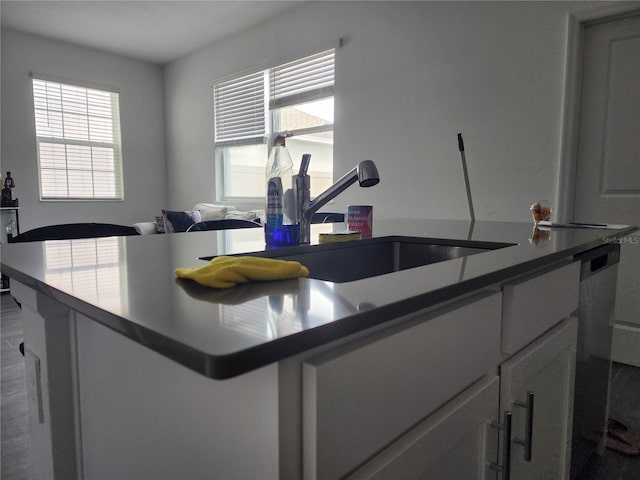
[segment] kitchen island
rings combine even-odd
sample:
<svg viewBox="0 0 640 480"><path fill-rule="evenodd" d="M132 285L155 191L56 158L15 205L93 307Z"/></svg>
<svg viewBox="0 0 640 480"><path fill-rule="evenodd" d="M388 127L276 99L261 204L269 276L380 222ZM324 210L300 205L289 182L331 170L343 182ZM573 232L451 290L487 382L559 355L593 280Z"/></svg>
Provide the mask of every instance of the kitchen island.
<svg viewBox="0 0 640 480"><path fill-rule="evenodd" d="M448 471L447 452L469 441L468 451L476 451L477 430L505 418L507 394L524 375L504 376L538 351L543 353L534 374L548 367L552 377L563 371L565 388L556 387L549 397L561 403L560 441L566 445L556 453L559 471L567 472L572 386L572 338L575 346L575 323L568 319L577 307L579 272L573 256L604 244L613 245L635 228L534 230L532 224L420 220L375 221L374 234L509 244L495 250L351 282L335 283L308 278L239 286L228 290L209 289L174 278L174 268L200 265L199 257L235 254L265 249L262 231L255 229L6 245L1 270L12 278L12 293L23 305L32 445L38 478L338 478L351 475L355 478L393 478L386 469ZM482 478L508 454L497 430L483 440L482 458L468 468ZM486 415L433 436L446 418L455 423L486 411ZM410 455L415 447L434 454L419 467ZM332 227L317 224L312 230L312 240ZM437 449L427 439L439 438Z"/></svg>

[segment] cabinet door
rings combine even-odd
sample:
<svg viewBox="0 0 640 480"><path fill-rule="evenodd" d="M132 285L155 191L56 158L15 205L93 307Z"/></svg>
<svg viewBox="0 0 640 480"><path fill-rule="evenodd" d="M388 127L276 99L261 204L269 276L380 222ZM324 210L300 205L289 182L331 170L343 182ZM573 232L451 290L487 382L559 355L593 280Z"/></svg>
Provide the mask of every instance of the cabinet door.
<svg viewBox="0 0 640 480"><path fill-rule="evenodd" d="M394 329L337 348L305 361L303 365L303 467L305 480L342 478L374 455L489 372L495 372L500 362L501 293L492 293L485 297L469 299L464 303L437 312L421 313Z"/></svg>
<svg viewBox="0 0 640 480"><path fill-rule="evenodd" d="M569 478L570 455L577 324L576 319L571 318L562 322L501 366L500 406L501 412L511 411L513 415L511 444L511 478L516 480L533 479L557 480Z"/></svg>
<svg viewBox="0 0 640 480"><path fill-rule="evenodd" d="M489 375L473 385L421 422L363 466L348 476L348 480L373 479L444 479L449 480L496 479L496 472L489 465L495 461L497 445L497 430L490 425L497 419L499 391L499 378L494 375Z"/></svg>

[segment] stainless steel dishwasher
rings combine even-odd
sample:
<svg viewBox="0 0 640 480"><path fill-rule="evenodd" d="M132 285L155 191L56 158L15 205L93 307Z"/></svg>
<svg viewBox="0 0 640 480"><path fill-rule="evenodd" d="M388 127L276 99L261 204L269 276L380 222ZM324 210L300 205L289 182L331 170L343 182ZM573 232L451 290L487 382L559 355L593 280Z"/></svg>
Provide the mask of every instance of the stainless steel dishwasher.
<svg viewBox="0 0 640 480"><path fill-rule="evenodd" d="M609 392L611 373L611 350L612 344L617 275L620 256L620 245L611 242L595 248L574 257L581 263L578 340L576 362L575 389L572 447L571 479L575 479L592 455L602 455L604 451L609 408Z"/></svg>

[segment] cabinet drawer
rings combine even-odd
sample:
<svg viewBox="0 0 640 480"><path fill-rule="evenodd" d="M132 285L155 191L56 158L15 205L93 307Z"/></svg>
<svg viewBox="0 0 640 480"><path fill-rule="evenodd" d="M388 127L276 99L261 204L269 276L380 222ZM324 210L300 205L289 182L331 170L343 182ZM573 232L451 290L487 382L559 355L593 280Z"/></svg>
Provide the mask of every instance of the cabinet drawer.
<svg viewBox="0 0 640 480"><path fill-rule="evenodd" d="M501 293L496 293L444 313L411 320L411 326L388 334L366 344L348 345L307 361L303 365L303 435L304 479L330 479L343 477L370 458L417 423L488 372L496 370L500 361Z"/></svg>
<svg viewBox="0 0 640 480"><path fill-rule="evenodd" d="M580 262L574 262L546 273L524 279L517 282L505 285L503 289L503 315L502 348L503 353L510 354L515 353L566 317L578 308L580 267Z"/></svg>

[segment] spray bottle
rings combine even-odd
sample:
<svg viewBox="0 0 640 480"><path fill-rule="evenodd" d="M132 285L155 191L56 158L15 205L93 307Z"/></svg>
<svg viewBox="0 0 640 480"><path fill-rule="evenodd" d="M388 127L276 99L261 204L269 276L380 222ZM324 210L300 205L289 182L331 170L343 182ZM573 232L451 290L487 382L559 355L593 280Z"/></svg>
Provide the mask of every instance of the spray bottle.
<svg viewBox="0 0 640 480"><path fill-rule="evenodd" d="M266 167L266 209L265 242L268 247L299 245L299 227L295 202L293 171L293 163L286 147L285 136L279 134L275 139Z"/></svg>

